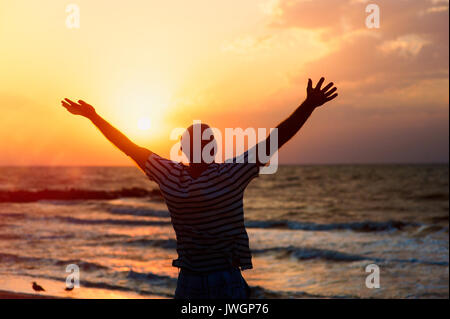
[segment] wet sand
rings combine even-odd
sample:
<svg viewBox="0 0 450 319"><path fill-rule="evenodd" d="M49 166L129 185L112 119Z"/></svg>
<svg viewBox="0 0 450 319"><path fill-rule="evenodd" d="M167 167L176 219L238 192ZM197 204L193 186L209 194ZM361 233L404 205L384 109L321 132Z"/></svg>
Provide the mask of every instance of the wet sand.
<svg viewBox="0 0 450 319"><path fill-rule="evenodd" d="M13 292L3 291L0 290L0 299L61 299L61 298L36 294L18 293Z"/></svg>

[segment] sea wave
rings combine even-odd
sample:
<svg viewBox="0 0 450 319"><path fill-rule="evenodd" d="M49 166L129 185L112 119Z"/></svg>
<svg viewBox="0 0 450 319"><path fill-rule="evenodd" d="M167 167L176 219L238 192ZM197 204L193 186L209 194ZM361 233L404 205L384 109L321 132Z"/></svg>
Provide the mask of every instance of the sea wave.
<svg viewBox="0 0 450 319"><path fill-rule="evenodd" d="M148 247L152 247L172 250L176 249L176 239L154 239L140 238L136 239L118 240L112 241L102 242L102 245L109 246L115 246L119 245L130 246L135 246L144 248ZM98 246L98 243L94 244Z"/></svg>
<svg viewBox="0 0 450 319"><path fill-rule="evenodd" d="M250 286L250 298L253 299L359 299L359 297L354 295L329 295L313 294L301 291L276 291L264 288L260 286Z"/></svg>
<svg viewBox="0 0 450 319"><path fill-rule="evenodd" d="M133 188L124 188L117 190L100 190L78 189L46 189L34 191L22 190L7 190L9 191L1 190L0 193L0 202L14 202L18 203L23 202L33 202L43 200L106 200L130 197L149 197L153 199L161 199L160 191L155 189L150 190L135 187Z"/></svg>
<svg viewBox="0 0 450 319"><path fill-rule="evenodd" d="M436 193L430 193L413 196L408 197L415 200L430 201L448 201L449 199L449 194L447 193L442 193L438 192Z"/></svg>
<svg viewBox="0 0 450 319"><path fill-rule="evenodd" d="M72 224L89 225L109 225L130 226L164 226L172 224L168 221L156 221L144 220L122 219L88 219L84 218L64 217L56 216L58 217L52 217L52 219L56 219L66 223Z"/></svg>
<svg viewBox="0 0 450 319"><path fill-rule="evenodd" d="M287 246L288 247L275 247L264 249L258 249L252 250L253 255L270 254L276 254L277 258L289 258L293 257L299 260L319 259L323 259L331 261L340 262L338 261L348 262L365 260L372 258L359 255L349 254L337 251L331 250L327 250L311 248Z"/></svg>
<svg viewBox="0 0 450 319"><path fill-rule="evenodd" d="M407 227L416 227L421 226L421 224L401 221L386 221L382 222L374 221L350 222L346 223L338 223L322 224L307 222L300 222L285 220L268 220L266 221L250 220L246 222L246 226L250 228L276 228L297 230L314 231L348 230L364 232L378 231L401 230Z"/></svg>
<svg viewBox="0 0 450 319"><path fill-rule="evenodd" d="M17 235L11 234L0 234L0 240L18 240L22 239L22 237Z"/></svg>
<svg viewBox="0 0 450 319"><path fill-rule="evenodd" d="M44 258L29 256L25 256L14 254L4 253L0 253L0 263L29 263L37 265L50 264L56 266L66 266L70 264L76 264L80 269L80 270L92 272L93 271L104 270L109 269L109 267L96 263L86 261L77 259L63 260L56 259L50 258Z"/></svg>
<svg viewBox="0 0 450 319"><path fill-rule="evenodd" d="M417 259L418 258L403 259L391 258L393 259L345 253L333 250L328 250L304 247L285 246L287 247L274 247L263 249L253 249L252 252L255 255L275 254L276 257L281 259L288 258L294 258L300 261L314 259L318 259L335 262L350 262L367 260L368 261L380 263L414 263L438 266L449 266L449 261L440 261Z"/></svg>
<svg viewBox="0 0 450 319"><path fill-rule="evenodd" d="M122 242L122 244L132 246L154 247L162 248L167 249L176 249L177 244L175 239L133 239Z"/></svg>
<svg viewBox="0 0 450 319"><path fill-rule="evenodd" d="M108 213L112 214L113 215L125 215L141 217L170 217L169 212L166 210L155 210L147 208L140 207L126 206L118 206L120 207L114 206L116 207L108 207L107 209Z"/></svg>
<svg viewBox="0 0 450 319"><path fill-rule="evenodd" d="M129 270L126 275L127 278L141 281L145 281L155 285L171 286L175 287L178 279L168 276L155 274L150 272L148 273L144 273L138 272L131 270Z"/></svg>
<svg viewBox="0 0 450 319"><path fill-rule="evenodd" d="M348 295L344 295L340 296L337 295L333 296L329 296L314 294L303 292L280 291L276 291L267 289L260 286L253 286L249 286L250 290L250 298L257 299L269 299L311 298L357 298L357 297ZM134 279L139 281L143 281L147 282L152 285L157 286L170 287L174 289L177 283L177 278L172 277L150 273L143 273L137 272L130 270L127 275L127 279ZM173 294L169 294L168 297L173 297Z"/></svg>
<svg viewBox="0 0 450 319"><path fill-rule="evenodd" d="M449 261L429 260L425 260L416 258L404 259L398 259L394 258L390 259L371 256L347 253L341 251L321 249L309 247L298 247L290 245L291 246L282 246L257 249L251 249L252 254L256 256L275 255L276 258L281 259L285 259L294 258L299 261L318 259L331 262L350 262L367 260L368 261L380 263L387 263L391 262L396 263L414 263L438 266L449 266ZM104 245L117 245L145 247L152 247L172 250L176 249L176 240L171 238L167 239L133 238L115 240L113 241L101 243Z"/></svg>

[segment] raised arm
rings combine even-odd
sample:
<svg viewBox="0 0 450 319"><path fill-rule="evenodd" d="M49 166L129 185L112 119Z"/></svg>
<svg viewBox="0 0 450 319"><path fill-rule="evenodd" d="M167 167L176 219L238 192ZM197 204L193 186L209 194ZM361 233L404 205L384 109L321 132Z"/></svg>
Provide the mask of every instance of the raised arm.
<svg viewBox="0 0 450 319"><path fill-rule="evenodd" d="M135 144L118 130L96 113L95 108L81 100L76 103L67 98L61 101L63 107L65 107L70 113L88 118L102 133L106 138L123 152L132 158L142 170L144 170L146 161L151 152L150 151Z"/></svg>
<svg viewBox="0 0 450 319"><path fill-rule="evenodd" d="M297 133L302 127L311 115L315 109L332 100L339 95L336 93L337 89L332 82L328 84L322 89L323 84L325 79L322 77L313 89L312 79L309 79L307 89L307 97L303 103L286 119L277 126L278 132L278 150ZM265 142L266 150L266 154L270 154L270 141L273 137L271 133Z"/></svg>

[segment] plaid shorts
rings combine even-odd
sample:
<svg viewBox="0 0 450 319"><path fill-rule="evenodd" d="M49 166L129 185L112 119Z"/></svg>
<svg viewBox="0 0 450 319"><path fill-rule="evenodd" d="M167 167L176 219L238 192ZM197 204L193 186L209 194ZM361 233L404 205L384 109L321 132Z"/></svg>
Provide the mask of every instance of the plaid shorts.
<svg viewBox="0 0 450 319"><path fill-rule="evenodd" d="M224 270L203 274L190 272L183 269L180 270L175 295L175 299L248 299L250 296L250 289L242 275L240 270L236 268L237 269Z"/></svg>

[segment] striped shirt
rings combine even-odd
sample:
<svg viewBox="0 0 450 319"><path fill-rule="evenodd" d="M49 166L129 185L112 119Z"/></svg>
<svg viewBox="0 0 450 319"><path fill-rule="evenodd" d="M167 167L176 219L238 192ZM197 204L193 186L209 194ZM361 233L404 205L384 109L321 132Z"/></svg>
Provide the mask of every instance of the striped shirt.
<svg viewBox="0 0 450 319"><path fill-rule="evenodd" d="M232 163L213 163L196 178L192 177L184 164L171 161L152 153L147 159L145 171L148 177L158 184L169 210L173 227L176 233L178 258L172 261L173 266L196 272L207 272L236 267L243 269L252 269L251 253L249 247L249 239L244 224L243 201L244 190L251 180L259 175L259 165L252 163L247 163L247 152L243 163L237 163L235 158Z"/></svg>

